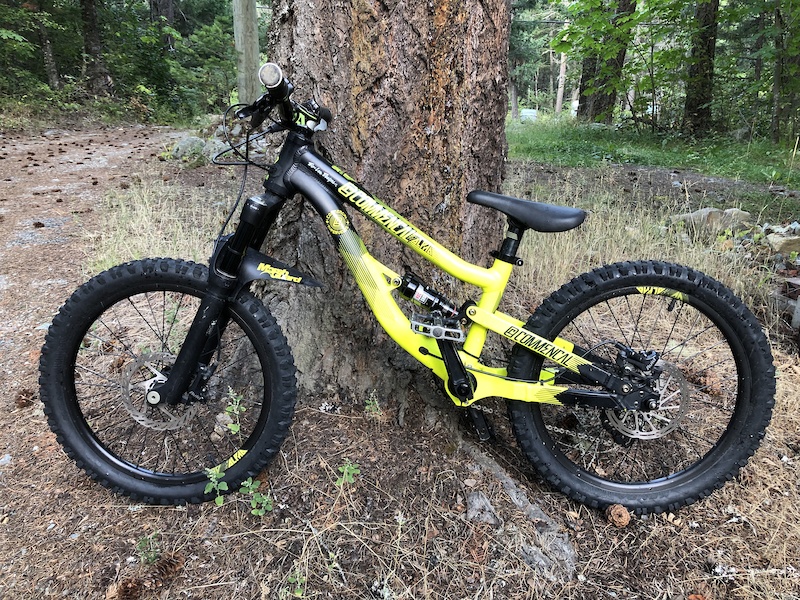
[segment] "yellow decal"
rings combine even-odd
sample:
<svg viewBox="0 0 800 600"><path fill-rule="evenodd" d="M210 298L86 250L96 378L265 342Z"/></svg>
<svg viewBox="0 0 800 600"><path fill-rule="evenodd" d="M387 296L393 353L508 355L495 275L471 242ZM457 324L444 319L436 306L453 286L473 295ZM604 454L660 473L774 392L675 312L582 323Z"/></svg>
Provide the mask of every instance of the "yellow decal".
<svg viewBox="0 0 800 600"><path fill-rule="evenodd" d="M510 326L502 333L506 338L562 365L575 372L578 372L578 367L582 364L589 364L589 362L560 347L557 343L551 342L529 331L514 326ZM559 340L560 345L564 345L563 342Z"/></svg>
<svg viewBox="0 0 800 600"><path fill-rule="evenodd" d="M326 217L326 225L330 232L335 235L340 235L349 229L350 225L349 221L345 213L339 209L330 213Z"/></svg>
<svg viewBox="0 0 800 600"><path fill-rule="evenodd" d="M290 282L299 283L302 281L302 277L293 276L285 269L281 269L263 262L258 265L257 269L261 272L268 274L271 278Z"/></svg>
<svg viewBox="0 0 800 600"><path fill-rule="evenodd" d="M671 297L684 302L686 301L686 295L678 291L667 288L650 286L640 286L636 288L641 294L652 295L661 295Z"/></svg>
<svg viewBox="0 0 800 600"><path fill-rule="evenodd" d="M349 181L354 182L355 180L353 177L348 174L341 168L335 165L332 165L332 168L346 179Z"/></svg>
<svg viewBox="0 0 800 600"><path fill-rule="evenodd" d="M357 207L362 213L409 246L415 247L424 254L431 254L432 250L430 243L396 212L349 181L338 188L339 194Z"/></svg>
<svg viewBox="0 0 800 600"><path fill-rule="evenodd" d="M237 463L248 451L244 449L240 449L235 453L232 456L223 466L223 470L227 470Z"/></svg>

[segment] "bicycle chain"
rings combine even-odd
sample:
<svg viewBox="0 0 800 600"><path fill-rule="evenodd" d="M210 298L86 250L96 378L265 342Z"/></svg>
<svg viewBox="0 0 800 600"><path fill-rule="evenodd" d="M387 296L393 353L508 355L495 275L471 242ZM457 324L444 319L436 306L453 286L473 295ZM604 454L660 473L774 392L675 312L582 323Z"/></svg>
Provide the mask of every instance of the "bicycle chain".
<svg viewBox="0 0 800 600"><path fill-rule="evenodd" d="M590 436L589 434L581 432L567 430L550 425L544 425L548 432L552 432L567 436L577 437L579 439L586 440L592 442L597 442L598 446L603 446L612 447L616 444L612 441L597 437Z"/></svg>

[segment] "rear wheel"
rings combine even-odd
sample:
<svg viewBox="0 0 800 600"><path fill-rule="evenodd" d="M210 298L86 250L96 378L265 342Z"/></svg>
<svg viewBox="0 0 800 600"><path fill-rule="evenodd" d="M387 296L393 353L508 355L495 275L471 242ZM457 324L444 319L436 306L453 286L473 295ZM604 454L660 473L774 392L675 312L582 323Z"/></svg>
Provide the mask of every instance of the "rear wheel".
<svg viewBox="0 0 800 600"><path fill-rule="evenodd" d="M636 262L609 265L575 278L545 300L528 321L525 327L548 339L565 338L616 375L646 381L659 398L652 410L630 411L509 402L510 417L516 437L527 457L553 487L581 502L597 507L618 503L638 512L664 512L702 498L734 476L759 446L774 407L775 373L768 343L755 317L730 290L703 274L678 265L656 262ZM555 364L516 345L512 352L509 376L524 379L553 379L556 383L592 389L568 383L568 378ZM658 358L649 368L620 359L621 347Z"/></svg>
<svg viewBox="0 0 800 600"><path fill-rule="evenodd" d="M113 490L150 503L200 502L258 473L274 457L289 428L295 401L295 371L288 345L273 317L255 297L245 292L227 307L227 322L211 361L196 381L193 394L174 406L146 402L146 391L167 377L207 287L208 270L203 266L179 260L159 259L138 261L115 267L91 279L74 293L53 321L43 347L40 368L41 395L48 421L68 455L91 476Z"/></svg>

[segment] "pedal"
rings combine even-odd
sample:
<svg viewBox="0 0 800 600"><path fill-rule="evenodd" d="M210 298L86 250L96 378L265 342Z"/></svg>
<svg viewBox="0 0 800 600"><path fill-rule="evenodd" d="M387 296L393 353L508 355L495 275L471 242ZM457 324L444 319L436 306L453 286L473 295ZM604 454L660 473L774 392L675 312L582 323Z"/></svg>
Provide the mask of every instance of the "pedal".
<svg viewBox="0 0 800 600"><path fill-rule="evenodd" d="M467 408L467 412L470 418L470 424L479 440L484 443L493 441L495 437L493 428L490 420L486 418L482 410L481 410L472 406Z"/></svg>
<svg viewBox="0 0 800 600"><path fill-rule="evenodd" d="M410 320L412 330L423 335L439 340L460 343L464 341L466 337L458 319L454 318L447 318L440 315L430 314L432 315L413 313Z"/></svg>

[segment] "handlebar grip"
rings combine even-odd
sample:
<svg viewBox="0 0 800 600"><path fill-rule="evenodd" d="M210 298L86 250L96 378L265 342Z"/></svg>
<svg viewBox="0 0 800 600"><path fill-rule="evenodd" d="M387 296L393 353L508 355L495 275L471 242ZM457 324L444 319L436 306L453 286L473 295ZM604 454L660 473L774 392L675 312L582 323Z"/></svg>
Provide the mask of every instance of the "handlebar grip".
<svg viewBox="0 0 800 600"><path fill-rule="evenodd" d="M327 122L327 123L331 123L333 119L332 113L330 109L324 106L320 106L318 113L321 119Z"/></svg>
<svg viewBox="0 0 800 600"><path fill-rule="evenodd" d="M259 70L259 79L267 90L271 99L276 102L284 101L288 98L291 89L289 83L283 75L281 68L276 63L265 63Z"/></svg>

